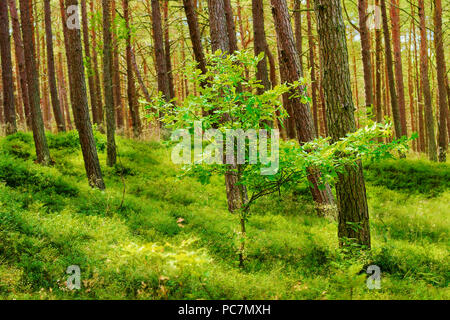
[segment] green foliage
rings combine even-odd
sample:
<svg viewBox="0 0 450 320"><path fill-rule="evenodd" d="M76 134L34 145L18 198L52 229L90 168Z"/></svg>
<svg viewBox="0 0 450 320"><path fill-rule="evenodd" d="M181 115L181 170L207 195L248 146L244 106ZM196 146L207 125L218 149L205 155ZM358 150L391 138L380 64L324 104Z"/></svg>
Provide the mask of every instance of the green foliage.
<svg viewBox="0 0 450 320"><path fill-rule="evenodd" d="M450 270L448 249L450 224L448 217L449 189L430 198L419 193L410 196L381 186L367 184L372 228L372 253L350 256L337 248L336 223L316 217L305 184L287 189L282 199L274 193L252 206L252 219L248 220L247 263L243 270L237 267L235 241L238 241L237 217L229 214L226 207L223 176L213 174L207 186L190 177L179 180L180 168L170 162L170 150L161 143L133 141L118 137L117 141L121 166L109 169L105 165L105 152L99 154L107 185L107 191L91 190L86 183L81 151L71 146L72 136L61 134L51 151L56 165L43 168L29 160L11 156L7 142L27 141L23 150L33 151L31 134L19 134L14 138L0 138L0 270L0 297L4 299L313 299L381 299L448 299L450 295L448 288ZM65 284L67 267L75 264L81 267L82 290L69 291ZM365 270L371 263L381 267L381 290L368 290L363 280L367 277ZM122 202L124 184L121 177L114 173L118 170L128 170L134 174L122 174L127 189ZM11 176L16 176L23 185L8 185ZM75 189L76 193L65 193L65 184Z"/></svg>

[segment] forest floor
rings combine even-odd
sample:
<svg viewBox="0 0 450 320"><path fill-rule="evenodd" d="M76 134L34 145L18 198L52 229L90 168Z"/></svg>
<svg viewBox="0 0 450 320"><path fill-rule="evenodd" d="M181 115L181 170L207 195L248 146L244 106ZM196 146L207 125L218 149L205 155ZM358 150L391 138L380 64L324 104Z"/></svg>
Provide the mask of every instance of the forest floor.
<svg viewBox="0 0 450 320"><path fill-rule="evenodd" d="M171 162L169 149L163 144L154 142L138 142L118 137L119 164L113 168L106 167L106 138L96 132L97 145L107 187L106 191L93 190L88 186L76 132L47 136L55 165L46 169L35 164L32 135L20 133L0 140L0 299L450 299L449 281L450 277L450 165L431 163L412 155L403 160L391 160L365 166L371 221L372 251L351 256L338 248L336 222L316 217L306 185L299 185L284 194L262 199L254 206L248 223L246 261L244 269L238 268L237 255L239 222L237 217L227 212L223 177L214 177L209 185L203 185L193 178L179 179L180 169ZM381 270L381 289L367 289L365 268L369 265L378 265ZM66 268L77 264L81 269L81 290L68 290Z"/></svg>

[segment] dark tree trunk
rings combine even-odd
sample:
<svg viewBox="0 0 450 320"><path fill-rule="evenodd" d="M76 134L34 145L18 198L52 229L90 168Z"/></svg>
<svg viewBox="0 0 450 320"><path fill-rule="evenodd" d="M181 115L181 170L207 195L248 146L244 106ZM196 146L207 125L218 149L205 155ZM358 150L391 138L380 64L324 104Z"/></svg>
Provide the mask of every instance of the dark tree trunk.
<svg viewBox="0 0 450 320"><path fill-rule="evenodd" d="M428 75L428 51L426 30L425 15L424 0L418 0L419 15L420 21L420 64L421 82L424 101L424 106L426 134L428 143L428 156L431 161L437 161L437 155L434 124L429 78Z"/></svg>
<svg viewBox="0 0 450 320"><path fill-rule="evenodd" d="M198 64L198 67L204 75L206 72L206 66L204 53L203 48L201 41L201 36L199 28L198 20L194 5L194 0L183 0L184 8L187 19L188 26L194 54L195 59Z"/></svg>
<svg viewBox="0 0 450 320"><path fill-rule="evenodd" d="M166 59L165 55L163 35L161 17L159 2L158 0L151 0L152 12L153 37L154 39L155 64L157 75L158 91L161 92L166 100L170 100L171 98L169 80L167 70Z"/></svg>
<svg viewBox="0 0 450 320"><path fill-rule="evenodd" d="M10 14L12 22L13 33L15 49L15 56L18 67L19 74L18 75L20 84L20 88L24 110L26 122L28 129L32 129L31 115L28 92L27 77L25 65L25 59L24 48L21 34L20 29L20 23L15 0L9 0L8 2L9 4Z"/></svg>
<svg viewBox="0 0 450 320"><path fill-rule="evenodd" d="M164 38L165 54L165 58L167 70L167 76L169 83L169 87L170 95L171 99L175 98L174 85L172 66L171 58L170 41L169 35L170 33L168 13L169 15L169 7L168 0L165 0L163 5L164 25Z"/></svg>
<svg viewBox="0 0 450 320"><path fill-rule="evenodd" d="M72 108L75 122L79 135L80 143L83 155L86 172L90 186L105 190L105 185L103 180L95 142L91 123L89 115L89 111L83 60L81 38L81 33L79 29L75 28L73 29L67 29L67 38L70 45L66 50L67 54L67 64L68 68L71 97L71 101L77 102L72 104ZM74 5L78 6L78 0L66 0L66 7Z"/></svg>
<svg viewBox="0 0 450 320"><path fill-rule="evenodd" d="M385 0L381 0L381 8L383 24L383 28L385 48L385 57L387 72L389 89L391 104L392 111L394 124L396 137L399 138L402 136L402 129L397 96L393 68L392 54L390 38L387 15L386 10Z"/></svg>
<svg viewBox="0 0 450 320"><path fill-rule="evenodd" d="M257 67L256 78L260 81L264 88L258 88L258 93L260 94L264 91L270 89L270 85L267 67L267 61L265 53L267 45L266 41L264 19L263 0L252 0L252 14L253 20L254 42L254 47L255 57L262 53L264 53L263 59L258 63Z"/></svg>
<svg viewBox="0 0 450 320"><path fill-rule="evenodd" d="M104 87L107 134L107 165L111 167L115 165L117 160L115 137L115 115L113 89L113 81L112 79L113 75L112 71L113 61L112 50L111 46L112 42L111 27L111 4L110 0L102 0L103 8L103 69Z"/></svg>
<svg viewBox="0 0 450 320"><path fill-rule="evenodd" d="M227 29L229 42L230 52L231 53L238 50L236 33L233 15L233 12L230 0L223 0L226 22Z"/></svg>
<svg viewBox="0 0 450 320"><path fill-rule="evenodd" d="M371 53L370 34L367 25L367 0L359 0L358 3L359 25L360 34L361 42L361 53L363 65L364 77L365 101L366 107L373 107L373 94L372 71Z"/></svg>
<svg viewBox="0 0 450 320"><path fill-rule="evenodd" d="M447 69L446 68L445 56L443 46L442 16L442 7L441 0L435 0L434 23L435 30L434 36L436 55L437 73L437 77L439 100L439 120L438 133L439 155L439 162L446 162L447 140L447 115L448 111L447 106L447 96L446 79L445 74Z"/></svg>
<svg viewBox="0 0 450 320"><path fill-rule="evenodd" d="M56 80L55 72L55 68L53 46L53 35L51 21L51 15L50 0L44 0L45 18L45 27L47 50L47 71L50 89L50 93L54 117L58 128L58 132L62 132L66 131L65 122L62 113L60 103L58 96Z"/></svg>
<svg viewBox="0 0 450 320"><path fill-rule="evenodd" d="M28 85L28 93L30 100L30 107L31 113L33 134L37 158L37 162L44 165L49 165L51 161L50 154L45 134L44 127L40 105L40 99L38 71L36 64L34 53L35 51L35 44L33 40L34 28L32 21L32 12L31 3L27 0L20 0L20 6L22 29L22 36L24 44L25 61Z"/></svg>
<svg viewBox="0 0 450 320"><path fill-rule="evenodd" d="M14 84L12 72L12 67L11 48L9 28L8 6L6 0L0 2L0 49L3 86L3 101L4 111L5 131L7 135L13 134L17 131L14 95Z"/></svg>
<svg viewBox="0 0 450 320"><path fill-rule="evenodd" d="M133 129L134 137L137 138L141 135L141 123L139 113L139 107L136 95L136 91L134 79L133 68L133 55L131 43L130 21L129 4L129 0L123 0L124 19L125 19L127 31L126 48L127 77L127 91L129 107L132 121L132 125Z"/></svg>
<svg viewBox="0 0 450 320"><path fill-rule="evenodd" d="M87 70L87 74L89 89L90 100L92 111L92 118L94 123L97 123L98 115L98 109L95 86L94 77L93 67L90 49L90 44L88 22L86 3L86 0L81 0L82 21L83 33L83 40L85 56Z"/></svg>
<svg viewBox="0 0 450 320"><path fill-rule="evenodd" d="M346 38L340 0L314 0L320 44L321 57L323 61L323 80L327 109L328 128L333 141L337 141L348 133L356 130L354 115L354 107L352 96ZM338 175L338 180L336 184L336 190L339 214L339 222L338 235L341 245L348 244L346 239L352 239L359 244L370 247L370 227L365 185L361 163L358 163L357 167L349 166L345 168L345 172Z"/></svg>
<svg viewBox="0 0 450 320"><path fill-rule="evenodd" d="M286 0L271 0L272 10L278 42L281 62L285 64L285 77L287 82L292 83L298 80L302 75L299 57L295 47L294 38L289 16ZM302 103L299 97L290 98L297 131L297 136L300 144L310 141L317 137L309 105ZM322 191L319 187L320 185L320 173L316 172L314 168L310 168L308 178L312 185L311 190L314 201L315 200L319 214L323 215L328 214L333 214L333 210L327 207L334 207L334 198L331 192L331 189L327 183ZM306 88L301 86L298 93L300 96L305 94Z"/></svg>

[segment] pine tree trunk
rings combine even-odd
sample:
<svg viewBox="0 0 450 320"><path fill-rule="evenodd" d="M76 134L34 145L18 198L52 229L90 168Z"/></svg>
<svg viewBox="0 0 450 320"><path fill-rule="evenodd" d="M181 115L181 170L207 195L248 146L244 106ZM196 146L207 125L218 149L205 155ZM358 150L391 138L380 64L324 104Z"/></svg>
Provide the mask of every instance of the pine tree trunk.
<svg viewBox="0 0 450 320"><path fill-rule="evenodd" d="M96 32L95 28L92 28L91 33L92 42L93 50L92 60L93 66L92 64L93 69L94 77L95 97L97 109L97 113L94 117L93 122L99 126L100 131L103 131L102 125L104 117L103 110L102 99L101 82L99 72L98 62L97 55L98 50L97 49ZM94 1L90 1L90 11L93 15L94 11Z"/></svg>
<svg viewBox="0 0 450 320"><path fill-rule="evenodd" d="M111 167L115 165L117 160L115 137L115 117L114 100L112 72L113 62L112 50L111 46L112 42L111 27L111 4L110 0L102 0L103 14L103 72L104 86L105 104L106 116L107 138L107 165Z"/></svg>
<svg viewBox="0 0 450 320"><path fill-rule="evenodd" d="M194 0L183 0L184 8L186 16L189 29L190 37L192 44L195 59L198 64L198 67L204 75L206 72L206 66L204 53L203 48L201 41L201 37L198 22L197 14L195 11Z"/></svg>
<svg viewBox="0 0 450 320"><path fill-rule="evenodd" d="M394 57L395 67L395 76L397 87L398 103L400 120L402 132L402 135L407 135L406 107L404 92L404 86L402 64L401 53L400 30L399 4L399 0L391 0L390 9L392 29L392 36Z"/></svg>
<svg viewBox="0 0 450 320"><path fill-rule="evenodd" d="M34 32L31 3L27 0L20 0L21 23L22 27L22 36L24 45L25 61L28 85L28 94L30 101L31 120L37 158L37 162L43 165L49 165L51 161L50 154L45 134L43 120L40 105L40 99L38 69L36 64L34 52L35 52Z"/></svg>
<svg viewBox="0 0 450 320"><path fill-rule="evenodd" d="M386 9L385 0L381 0L381 8L383 24L383 28L385 48L385 57L388 81L390 98L392 111L395 130L396 137L399 138L402 136L402 128L399 109L393 69L392 53L391 46L389 30Z"/></svg>
<svg viewBox="0 0 450 320"><path fill-rule="evenodd" d="M320 44L321 57L323 61L324 86L327 109L328 128L333 141L337 141L348 133L356 130L354 115L354 106L352 98L348 57L344 22L343 22L341 5L339 0L314 0ZM338 204L339 218L338 237L342 246L348 244L347 239L352 239L359 244L370 248L370 227L365 185L361 163L358 163L357 167L349 166L345 168L345 172L338 175L338 180L336 184L336 191Z"/></svg>
<svg viewBox="0 0 450 320"><path fill-rule="evenodd" d="M294 18L295 32L295 36L296 48L299 55L300 63L302 69L303 71L303 56L302 35L302 31L301 24L302 26L301 15L301 0L294 0Z"/></svg>
<svg viewBox="0 0 450 320"><path fill-rule="evenodd" d="M140 136L142 131L141 127L141 123L139 113L139 107L136 95L136 89L134 80L133 67L133 55L131 43L130 15L129 8L129 0L123 0L123 5L124 17L127 29L126 50L127 76L127 91L129 107L130 112L132 121L132 126L135 139Z"/></svg>
<svg viewBox="0 0 450 320"><path fill-rule="evenodd" d="M434 31L434 37L436 54L437 79L439 99L439 120L438 133L439 155L439 162L446 162L447 142L447 120L448 116L447 101L447 93L445 73L446 73L446 67L445 56L443 46L442 16L442 7L441 0L435 0L434 23L435 30Z"/></svg>
<svg viewBox="0 0 450 320"><path fill-rule="evenodd" d="M18 67L19 74L18 75L20 82L20 88L24 110L26 123L28 129L32 129L31 117L31 113L29 101L26 69L25 66L25 60L24 47L20 30L20 23L15 0L8 0L9 7L12 24L13 34L15 49L15 56Z"/></svg>
<svg viewBox="0 0 450 320"><path fill-rule="evenodd" d="M121 131L124 127L126 115L124 113L124 109L122 101L121 82L120 70L119 57L117 36L116 9L116 4L115 0L111 0L112 8L111 6L112 18L112 58L112 72L113 92L113 96L115 113L116 123L116 128Z"/></svg>
<svg viewBox="0 0 450 320"><path fill-rule="evenodd" d="M14 96L14 85L12 69L11 46L9 28L8 6L6 1L0 1L0 43L1 69L3 85L3 98L5 130L7 135L13 134L17 131L16 116Z"/></svg>
<svg viewBox="0 0 450 320"><path fill-rule="evenodd" d="M311 83L311 89L312 109L314 124L315 131L315 135L319 134L318 133L318 120L317 99L317 86L315 66L314 56L315 46L314 40L312 32L312 28L311 15L309 10L307 12L308 37L309 53L309 63ZM310 9L310 0L306 0L306 5L308 10Z"/></svg>
<svg viewBox="0 0 450 320"><path fill-rule="evenodd" d="M266 40L264 21L263 0L252 0L252 15L253 21L254 43L254 50L255 56L259 56L261 53L265 53L262 59L257 66L256 78L260 81L263 88L258 88L258 93L260 94L266 90L270 90L270 85L267 67L267 60L266 56L265 51L267 45Z"/></svg>
<svg viewBox="0 0 450 320"><path fill-rule="evenodd" d="M230 45L225 14L224 4L224 0L208 0L208 5L210 29L212 51L215 52L220 49L224 53L230 53ZM241 209L246 201L246 194L247 192L245 186L238 185L237 183L239 179L237 171L239 169L237 164L228 164L230 170L225 173L225 180L228 206L228 210L232 213Z"/></svg>
<svg viewBox="0 0 450 320"><path fill-rule="evenodd" d="M167 70L166 60L164 46L163 34L159 1L157 0L151 0L152 14L153 37L154 41L155 61L155 65L157 74L158 90L163 96L168 102L171 98L169 80Z"/></svg>
<svg viewBox="0 0 450 320"><path fill-rule="evenodd" d="M69 77L71 97L71 101L77 101L72 106L74 118L79 135L80 143L84 160L85 168L90 186L105 190L105 185L103 180L91 123L89 115L89 110L85 78L85 74L83 60L81 38L81 31L76 28L71 29L67 28L67 38L70 45L66 50L67 54L67 61ZM73 6L78 6L78 0L66 0L66 7Z"/></svg>
<svg viewBox="0 0 450 320"><path fill-rule="evenodd" d="M418 4L420 23L420 65L421 81L424 103L425 123L427 140L428 144L428 156L431 161L437 161L437 155L434 124L429 78L428 73L428 51L426 31L425 16L424 0L418 0Z"/></svg>
<svg viewBox="0 0 450 320"><path fill-rule="evenodd" d="M363 66L364 78L365 102L366 107L370 107L373 106L373 93L372 72L371 51L370 38L370 34L367 25L367 0L359 0L358 3L359 25L360 34L361 42L361 53Z"/></svg>
<svg viewBox="0 0 450 320"><path fill-rule="evenodd" d="M164 27L164 44L165 58L167 70L167 76L169 83L169 88L171 99L175 98L174 82L173 77L171 57L170 40L170 36L169 17L168 19L169 11L169 5L168 0L165 0L163 4Z"/></svg>
<svg viewBox="0 0 450 320"><path fill-rule="evenodd" d="M53 35L51 21L51 15L50 0L44 0L45 22L45 27L47 50L47 68L51 99L54 117L58 128L58 132L62 132L66 131L64 119L62 115L60 103L58 96L56 80L55 72L55 68L53 46Z"/></svg>
<svg viewBox="0 0 450 320"><path fill-rule="evenodd" d="M83 34L83 40L85 57L87 70L87 74L89 90L90 100L92 115L93 122L97 123L96 119L98 119L98 108L96 94L96 90L95 86L94 77L93 67L90 49L90 44L88 22L86 3L86 0L81 0L81 10Z"/></svg>
<svg viewBox="0 0 450 320"><path fill-rule="evenodd" d="M292 83L298 80L302 75L302 71L298 54L295 46L293 33L290 21L286 0L271 0L272 10L278 42L281 62L285 64L285 77L287 82ZM309 105L302 103L299 97L294 97L290 99L293 111L297 132L298 140L301 144L312 140L317 137ZM308 178L312 185L310 189L319 215L334 215L334 198L332 194L330 186L326 183L325 188L319 188L320 184L320 173L313 168L309 168L310 174ZM302 85L297 93L301 96L305 94L306 88Z"/></svg>
<svg viewBox="0 0 450 320"><path fill-rule="evenodd" d="M233 15L233 12L230 0L223 0L224 5L224 9L226 21L230 49L229 52L232 53L238 50L236 32Z"/></svg>
<svg viewBox="0 0 450 320"><path fill-rule="evenodd" d="M383 118L382 105L383 105L382 100L382 89L381 85L382 79L382 38L382 32L380 28L375 29L375 53L376 59L375 76L376 80L375 81L376 85L375 86L375 90L376 122L381 123ZM375 5L379 7L379 0L376 0ZM381 142L381 137L378 141Z"/></svg>

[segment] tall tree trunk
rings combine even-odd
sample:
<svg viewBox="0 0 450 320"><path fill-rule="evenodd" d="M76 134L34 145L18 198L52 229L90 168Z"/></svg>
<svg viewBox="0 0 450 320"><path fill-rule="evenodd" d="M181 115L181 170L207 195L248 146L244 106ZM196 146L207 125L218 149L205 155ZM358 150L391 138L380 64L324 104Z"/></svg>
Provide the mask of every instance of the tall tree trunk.
<svg viewBox="0 0 450 320"><path fill-rule="evenodd" d="M100 131L104 130L101 128L103 121L104 116L103 113L101 83L99 72L98 62L97 55L98 50L97 49L96 32L95 28L92 28L91 32L92 44L93 48L92 63L94 77L95 97L96 102L95 103L97 107L97 112L92 121L99 126ZM94 11L94 1L90 1L90 11L93 15Z"/></svg>
<svg viewBox="0 0 450 320"><path fill-rule="evenodd" d="M425 121L426 127L426 133L428 144L428 156L431 161L437 161L437 155L435 135L434 122L433 116L431 96L429 79L428 74L428 51L426 30L425 15L424 0L418 0L418 4L420 23L420 62L421 80L424 102Z"/></svg>
<svg viewBox="0 0 450 320"><path fill-rule="evenodd" d="M116 10L116 4L115 0L111 0L112 8L111 6L112 18L112 55L113 59L112 70L113 94L114 106L116 117L116 128L120 130L124 128L125 120L126 116L124 113L124 109L122 101L122 93L119 58L118 45L117 37Z"/></svg>
<svg viewBox="0 0 450 320"><path fill-rule="evenodd" d="M399 138L402 136L402 129L397 96L393 68L392 54L390 38L387 15L386 10L385 0L381 0L381 8L383 24L383 28L385 48L385 57L387 72L390 98L394 124L396 137Z"/></svg>
<svg viewBox="0 0 450 320"><path fill-rule="evenodd" d="M77 101L72 106L73 113L79 136L86 171L89 183L92 187L96 187L100 189L105 189L105 185L103 180L91 123L89 115L89 111L83 60L81 38L81 32L78 28L68 29L67 30L67 36L70 46L66 48L67 54L67 60L71 97L71 101ZM66 7L73 6L78 6L78 0L66 0Z"/></svg>
<svg viewBox="0 0 450 320"><path fill-rule="evenodd" d="M230 45L225 14L224 4L224 0L208 0L209 19L210 27L211 44L213 53L220 49L224 53L230 53ZM225 174L225 178L228 206L228 210L232 213L241 209L245 202L246 188L237 184L239 179L237 171L238 171L238 164L229 164L230 169Z"/></svg>
<svg viewBox="0 0 450 320"><path fill-rule="evenodd" d="M390 9L392 29L392 36L394 56L395 66L395 76L397 87L398 103L400 120L402 132L402 135L407 135L406 106L405 108L404 86L403 75L401 53L400 30L400 19L399 14L400 10L399 5L399 0L391 0Z"/></svg>
<svg viewBox="0 0 450 320"><path fill-rule="evenodd" d="M164 27L164 38L165 54L165 58L167 70L167 76L169 83L169 89L171 98L175 98L174 84L172 67L171 56L170 41L169 34L170 36L169 17L169 4L168 0L165 0L163 4Z"/></svg>
<svg viewBox="0 0 450 320"><path fill-rule="evenodd" d="M183 3L189 29L190 37L192 44L195 59L198 65L198 67L204 75L206 72L206 66L204 53L203 48L201 41L201 36L198 21L197 14L195 10L194 1L192 0L183 0Z"/></svg>
<svg viewBox="0 0 450 320"><path fill-rule="evenodd" d="M43 165L49 165L51 161L50 154L45 134L44 127L40 105L40 99L38 71L36 64L34 53L35 51L35 44L33 40L34 28L32 21L32 12L31 3L27 0L20 0L20 6L22 29L22 36L24 45L25 61L28 85L28 93L30 100L30 108L31 112L33 136L35 144L37 158L37 162Z"/></svg>
<svg viewBox="0 0 450 320"><path fill-rule="evenodd" d="M415 80L415 84L417 96L418 112L418 130L419 134L418 141L418 152L426 152L425 143L425 135L424 130L425 132L423 117L423 109L422 96L422 92L419 79L420 75L418 69L418 55L416 35L415 28L415 21L413 17L412 22L412 27L414 46L414 60ZM414 6L415 5L411 4L411 16L414 17L415 11Z"/></svg>
<svg viewBox="0 0 450 320"><path fill-rule="evenodd" d="M318 133L318 120L317 99L317 86L315 66L314 56L315 46L314 40L312 32L312 27L311 16L310 11L307 11L308 38L309 52L309 65L310 69L311 87L312 110L315 130L316 136ZM311 9L310 8L310 0L306 1L307 10Z"/></svg>
<svg viewBox="0 0 450 320"><path fill-rule="evenodd" d="M165 98L168 102L171 98L169 80L167 70L166 60L164 46L162 26L160 8L158 0L151 0L152 12L153 37L154 39L155 65L157 74L158 86L158 91L162 93Z"/></svg>
<svg viewBox="0 0 450 320"><path fill-rule="evenodd" d="M62 52L60 51L58 55L58 80L60 97L60 101L62 106L62 110L65 116L65 121L67 125L68 130L72 130L72 121L71 123L69 108L66 87L64 72L62 61Z"/></svg>
<svg viewBox="0 0 450 320"><path fill-rule="evenodd" d="M439 155L439 162L446 162L447 142L447 119L448 115L447 102L447 93L445 73L446 73L446 67L445 56L443 46L442 16L442 7L441 0L435 0L434 23L435 30L434 36L436 55L437 78L439 99L439 120L438 133Z"/></svg>
<svg viewBox="0 0 450 320"><path fill-rule="evenodd" d="M267 67L267 61L265 52L267 44L266 41L264 19L263 0L252 0L252 15L253 21L254 43L254 50L255 56L259 56L262 53L264 53L262 60L258 62L256 76L257 80L261 81L262 88L258 88L259 95L266 90L270 90L270 85Z"/></svg>
<svg viewBox="0 0 450 320"><path fill-rule="evenodd" d="M293 83L303 76L298 54L295 47L294 38L289 16L286 0L271 0L272 10L279 47L280 58L287 68L285 76L288 83ZM300 97L293 97L291 100L299 143L304 143L312 140L317 137L310 109L308 104L302 104ZM320 181L321 175L313 168L309 168L309 174L308 179L312 185L310 189L320 215L326 215L333 214L334 210L329 207L334 207L334 198L328 183L324 188L320 188ZM301 96L305 94L306 88L302 85L297 93Z"/></svg>
<svg viewBox="0 0 450 320"><path fill-rule="evenodd" d="M295 36L296 48L299 55L300 63L302 69L303 71L303 57L302 34L301 7L301 0L294 0L294 18L295 32Z"/></svg>
<svg viewBox="0 0 450 320"><path fill-rule="evenodd" d="M324 86L327 110L328 127L333 141L337 141L348 133L356 130L354 115L354 107L352 98L348 57L345 31L340 0L314 0L317 20L321 57L323 61ZM339 215L339 222L338 235L341 245L345 245L347 239L352 239L359 244L370 248L370 234L369 217L365 185L361 162L357 167L347 166L344 173L339 173L336 187Z"/></svg>
<svg viewBox="0 0 450 320"><path fill-rule="evenodd" d="M132 121L132 126L135 139L141 135L141 123L139 113L139 107L136 95L136 91L134 79L133 68L133 55L131 43L130 15L129 8L129 0L123 0L123 5L124 17L127 29L126 48L127 77L127 91L129 107L130 112Z"/></svg>
<svg viewBox="0 0 450 320"><path fill-rule="evenodd" d="M370 38L370 34L367 25L367 0L359 0L358 3L359 25L360 36L361 40L361 53L363 66L364 78L365 102L366 107L373 107L373 93L372 72L371 51Z"/></svg>
<svg viewBox="0 0 450 320"><path fill-rule="evenodd" d="M376 122L381 123L383 117L382 116L382 86L381 88L382 72L382 32L380 28L375 29L375 54L376 58L375 75L376 80L375 81L376 85L375 86L375 90ZM375 5L379 7L379 0L376 0ZM381 142L381 137L378 141Z"/></svg>
<svg viewBox="0 0 450 320"><path fill-rule="evenodd" d="M111 46L112 42L111 27L111 0L102 0L103 14L103 69L104 87L107 134L107 165L111 167L115 165L117 160L115 137L115 115L113 89L113 72L112 74L113 59Z"/></svg>
<svg viewBox="0 0 450 320"><path fill-rule="evenodd" d="M91 54L88 23L86 0L81 0L82 21L83 33L83 40L87 72L89 91L93 123L97 123L98 115L98 108L96 95L96 91L94 79L94 73L92 61Z"/></svg>
<svg viewBox="0 0 450 320"><path fill-rule="evenodd" d="M224 9L226 21L228 36L229 40L230 52L231 53L238 50L236 33L233 15L233 12L230 0L223 0L224 5Z"/></svg>
<svg viewBox="0 0 450 320"><path fill-rule="evenodd" d="M44 0L45 22L45 27L47 50L47 69L50 91L52 105L54 117L58 128L58 132L62 132L66 131L65 123L64 119L62 115L60 103L58 96L56 80L55 72L55 68L53 46L53 35L51 21L51 15L50 0Z"/></svg>
<svg viewBox="0 0 450 320"><path fill-rule="evenodd" d="M25 115L26 122L28 129L32 129L31 115L28 92L27 82L27 77L25 65L25 60L24 47L20 30L20 23L15 0L10 0L8 1L12 25L13 33L15 49L15 56L18 67L19 72L20 88Z"/></svg>
<svg viewBox="0 0 450 320"><path fill-rule="evenodd" d="M13 134L17 131L16 116L14 96L14 84L12 72L12 67L11 48L9 28L8 6L6 1L0 1L0 47L3 87L3 101L4 111L5 131L7 135Z"/></svg>

